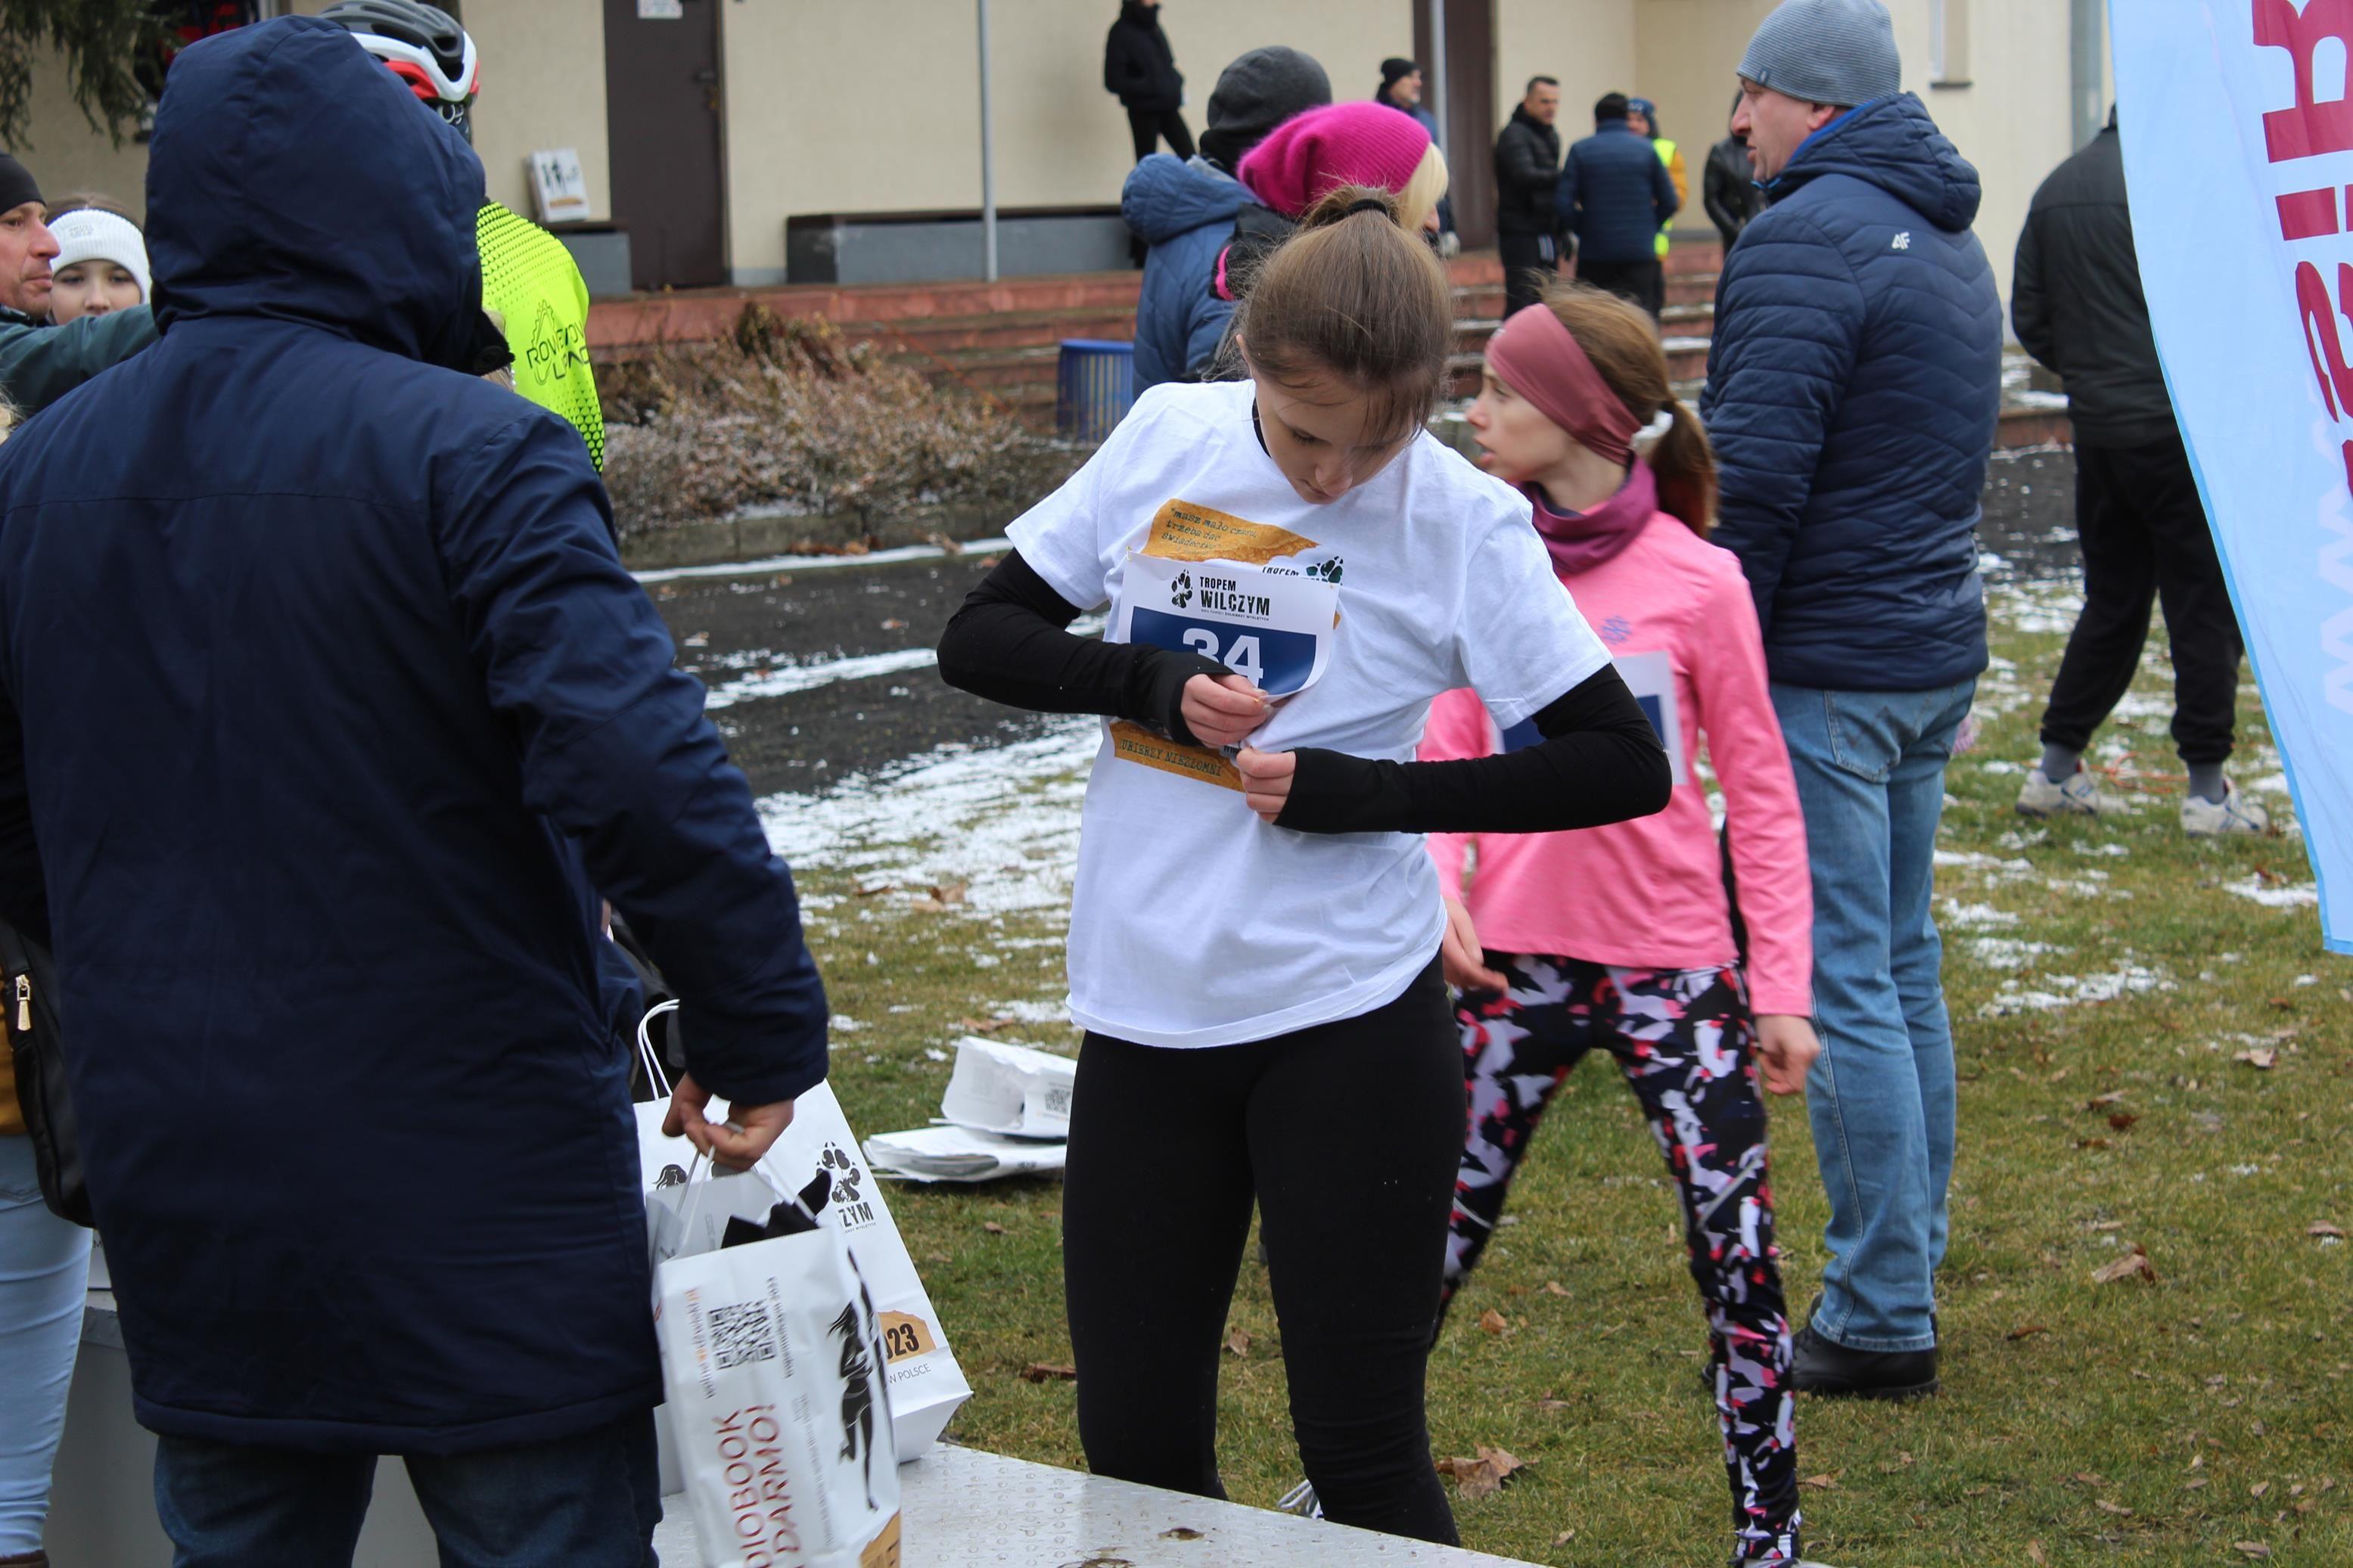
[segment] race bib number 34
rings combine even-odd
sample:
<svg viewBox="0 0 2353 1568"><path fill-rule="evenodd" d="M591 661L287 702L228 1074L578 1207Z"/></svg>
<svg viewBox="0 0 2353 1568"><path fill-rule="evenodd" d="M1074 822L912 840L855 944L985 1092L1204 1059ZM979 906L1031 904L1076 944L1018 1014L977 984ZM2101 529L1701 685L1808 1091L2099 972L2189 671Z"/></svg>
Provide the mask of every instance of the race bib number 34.
<svg viewBox="0 0 2353 1568"><path fill-rule="evenodd" d="M1314 577L1223 561L1182 562L1135 553L1128 558L1113 639L1206 655L1232 669L1271 696L1288 697L1304 689L1321 677L1328 661L1337 610L1337 586Z"/></svg>

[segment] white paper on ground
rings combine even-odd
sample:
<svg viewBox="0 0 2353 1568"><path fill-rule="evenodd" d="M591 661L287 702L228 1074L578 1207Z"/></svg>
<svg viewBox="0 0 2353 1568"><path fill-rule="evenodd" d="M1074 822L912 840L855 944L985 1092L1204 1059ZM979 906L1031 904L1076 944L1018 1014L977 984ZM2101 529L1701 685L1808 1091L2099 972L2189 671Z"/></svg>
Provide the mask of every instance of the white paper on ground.
<svg viewBox="0 0 2353 1568"><path fill-rule="evenodd" d="M947 1121L974 1130L1023 1137L1067 1139L1077 1061L1017 1043L965 1036L955 1042L957 1054L952 1078L942 1100L942 1115Z"/></svg>
<svg viewBox="0 0 2353 1568"><path fill-rule="evenodd" d="M1017 1175L1060 1173L1065 1164L1066 1146L1063 1142L1029 1141L954 1125L944 1125L873 1136L866 1142L866 1153L874 1169L886 1175L921 1182L979 1182Z"/></svg>
<svg viewBox="0 0 2353 1568"><path fill-rule="evenodd" d="M1339 587L1317 577L1222 561L1187 562L1135 553L1129 555L1109 639L1204 654L1223 663L1273 697L1291 696L1315 683L1328 664L1337 614Z"/></svg>
<svg viewBox="0 0 2353 1568"><path fill-rule="evenodd" d="M954 1355L948 1337L902 1239L873 1172L869 1169L829 1085L820 1083L797 1100L794 1120L758 1168L777 1189L796 1194L809 1187L819 1172L830 1173L831 1189L816 1211L818 1220L841 1233L874 1299L890 1353L889 1382L898 1456L905 1463L925 1453L972 1391ZM674 1167L682 1181L694 1158L687 1140L662 1138L659 1130L667 1100L638 1104L641 1168L649 1192ZM677 1489L666 1447L664 1490Z"/></svg>

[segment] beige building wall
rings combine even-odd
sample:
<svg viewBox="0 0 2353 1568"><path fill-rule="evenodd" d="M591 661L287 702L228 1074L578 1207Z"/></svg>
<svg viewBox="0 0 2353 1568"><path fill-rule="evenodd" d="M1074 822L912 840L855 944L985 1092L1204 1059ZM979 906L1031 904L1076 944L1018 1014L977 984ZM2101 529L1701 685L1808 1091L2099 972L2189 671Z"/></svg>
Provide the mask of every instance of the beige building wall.
<svg viewBox="0 0 2353 1568"><path fill-rule="evenodd" d="M1942 86L1931 81L1930 0L1890 0L1905 89L1918 94L1939 126L1978 171L1984 194L1975 230L1989 253L2006 302L2017 237L2033 192L2052 168L2073 151L2069 6L2062 0L1947 0L1956 82ZM1684 142L1694 177L1707 147L1723 136L1740 57L1757 26L1773 9L1773 0L1632 0L1639 12L1639 60L1643 89L1659 101L1666 129ZM1705 227L1704 215L1695 208L1678 226Z"/></svg>
<svg viewBox="0 0 2353 1568"><path fill-rule="evenodd" d="M579 155L595 221L608 221L611 216L603 9L600 0L466 0L463 23L475 41L482 62L483 89L474 110L474 147L484 166L488 196L527 216L535 216L526 159L535 151L572 147ZM305 8L313 10L322 0L306 0Z"/></svg>
<svg viewBox="0 0 2353 1568"><path fill-rule="evenodd" d="M1562 101L1556 122L1564 148L1593 132L1591 107L1598 99L1611 90L1631 90L1638 57L1637 11L1644 0L1495 0L1495 130L1499 130L1523 98L1529 78L1545 74L1559 79Z"/></svg>
<svg viewBox="0 0 2353 1568"><path fill-rule="evenodd" d="M533 211L525 159L533 150L570 146L579 153L596 219L610 218L602 11L600 0L470 0L464 19L483 61L487 90L476 107L474 135L490 197L530 216ZM113 198L143 222L146 147L128 139L117 148L104 132L93 131L72 100L63 61L45 53L33 63L30 138L19 152L52 201L69 192L94 192ZM286 14L315 14L328 0L294 0L281 7Z"/></svg>
<svg viewBox="0 0 2353 1568"><path fill-rule="evenodd" d="M981 201L976 12L970 0L862 0L854 5L729 5L724 11L730 266L740 281L768 282L782 278L786 217L822 213L976 209ZM999 204L1003 207L1114 204L1134 156L1124 112L1101 85L1103 41L1117 8L1103 0L1001 0L992 7L992 93ZM1251 48L1282 42L1316 57L1332 79L1335 99L1370 97L1383 57L1412 52L1411 0L1188 0L1167 8L1163 24L1187 82L1186 122L1198 138L1216 77L1233 58Z"/></svg>

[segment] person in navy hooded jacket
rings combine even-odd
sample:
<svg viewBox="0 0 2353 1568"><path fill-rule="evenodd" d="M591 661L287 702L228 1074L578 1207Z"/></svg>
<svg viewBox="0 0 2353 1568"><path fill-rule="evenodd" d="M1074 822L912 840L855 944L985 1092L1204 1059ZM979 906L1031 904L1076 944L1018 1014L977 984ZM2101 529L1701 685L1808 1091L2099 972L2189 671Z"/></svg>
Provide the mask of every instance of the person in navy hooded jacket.
<svg viewBox="0 0 2353 1568"><path fill-rule="evenodd" d="M1821 1299L1797 1343L1795 1378L1800 1390L1902 1398L1936 1387L1935 1274L1944 1256L1955 1128L1955 1070L1931 909L1932 858L1947 758L1988 657L1974 529L1999 408L2003 318L1989 261L1970 226L1979 204L1979 179L1900 80L1889 12L1876 0L1785 0L1756 33L1739 68L1744 100L1734 115L1767 202L1723 266L1703 415L1719 459L1723 499L1714 542L1739 555L1757 600L1775 702L1792 759L1811 851L1817 1024L1824 1049L1809 1082L1809 1110L1831 1209Z"/></svg>
<svg viewBox="0 0 2353 1568"><path fill-rule="evenodd" d="M560 417L480 377L504 350L483 310L474 234L485 181L474 153L340 26L294 16L204 39L177 57L155 119L147 190L159 344L72 392L12 439L0 461L0 917L54 945L88 1186L116 1282L138 1419L159 1435L155 1497L183 1566L349 1563L379 1453L403 1455L446 1562L644 1567L659 1512L651 1415L661 1394L628 1071L599 1002L596 893L625 914L683 999L688 1071L670 1115L702 1146L748 1164L826 1072L826 996L800 932L794 890L653 607L617 558L605 490L576 433ZM711 1095L731 1100L738 1131L702 1120Z"/></svg>
<svg viewBox="0 0 2353 1568"><path fill-rule="evenodd" d="M1332 102L1328 76L1317 60L1297 50L1278 46L1250 50L1226 67L1211 96L1198 154L1187 159L1158 153L1144 158L1126 178L1122 195L1122 215L1135 237L1149 246L1139 294L1134 339L1134 392L1137 395L1164 382L1206 379L1235 304L1213 289L1217 259L1232 237L1242 208L1262 206L1234 175L1243 157L1280 124L1299 113Z"/></svg>

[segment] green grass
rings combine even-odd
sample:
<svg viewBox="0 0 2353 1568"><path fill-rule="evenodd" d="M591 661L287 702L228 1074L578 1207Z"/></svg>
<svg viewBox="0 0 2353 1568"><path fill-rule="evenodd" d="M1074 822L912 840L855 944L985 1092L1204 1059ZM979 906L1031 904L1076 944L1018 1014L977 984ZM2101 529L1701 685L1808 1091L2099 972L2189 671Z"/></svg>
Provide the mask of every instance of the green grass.
<svg viewBox="0 0 2353 1568"><path fill-rule="evenodd" d="M1950 771L1942 847L1977 859L1940 870L1948 988L1962 1085L1951 1249L1942 1284L1943 1395L1907 1408L1806 1403L1799 1429L1810 1552L1846 1568L1936 1563L2353 1563L2353 1247L2308 1235L2316 1221L2353 1228L2353 1147L2345 1110L2353 1079L2353 970L2323 952L2312 907L2268 908L2225 887L2308 884L2302 846L2291 837L2194 845L2178 833L2179 784L2148 778L2140 814L2117 823L2026 825L2010 809L2061 642L2051 616L2009 595L1978 711L1985 733ZM1596 1062L1570 1080L1514 1193L1514 1224L1490 1249L1430 1366L1431 1426L1440 1455L1496 1445L1532 1463L1499 1496L1455 1504L1467 1545L1538 1563L1634 1568L1720 1563L1730 1538L1718 1441L1694 1372L1704 1342L1657 1153L1616 1075ZM805 871L834 1005L862 1026L836 1039L835 1084L860 1132L917 1125L935 1111L957 1019L1061 994L1059 949L1060 917L908 912L894 898L855 899L843 874ZM894 1210L977 1394L950 1431L958 1441L1056 1465L1081 1466L1071 1384L1024 1382L1023 1367L1070 1361L1060 1281L1058 1184L891 1190ZM1274 1318L1261 1270L1246 1263L1230 1316L1251 1344L1225 1366L1220 1454L1235 1499L1269 1505L1295 1479ZM1792 1100L1773 1108L1783 1269L1793 1309L1801 1313L1820 1271L1824 1208L1805 1119ZM2177 767L2162 731L2169 675L2156 651L2105 744L2151 771ZM2053 1008L2005 1003L2005 991L2070 992L2063 977L2124 976L2147 988ZM2248 783L2276 768L2250 687L2235 774ZM2094 1285L2094 1269L2141 1246L2159 1279ZM1062 1025L1005 1032L1060 1048L1075 1038ZM2268 1071L2232 1058L2259 1047L2277 1052ZM1476 1326L1491 1307L1510 1323L1500 1336Z"/></svg>

